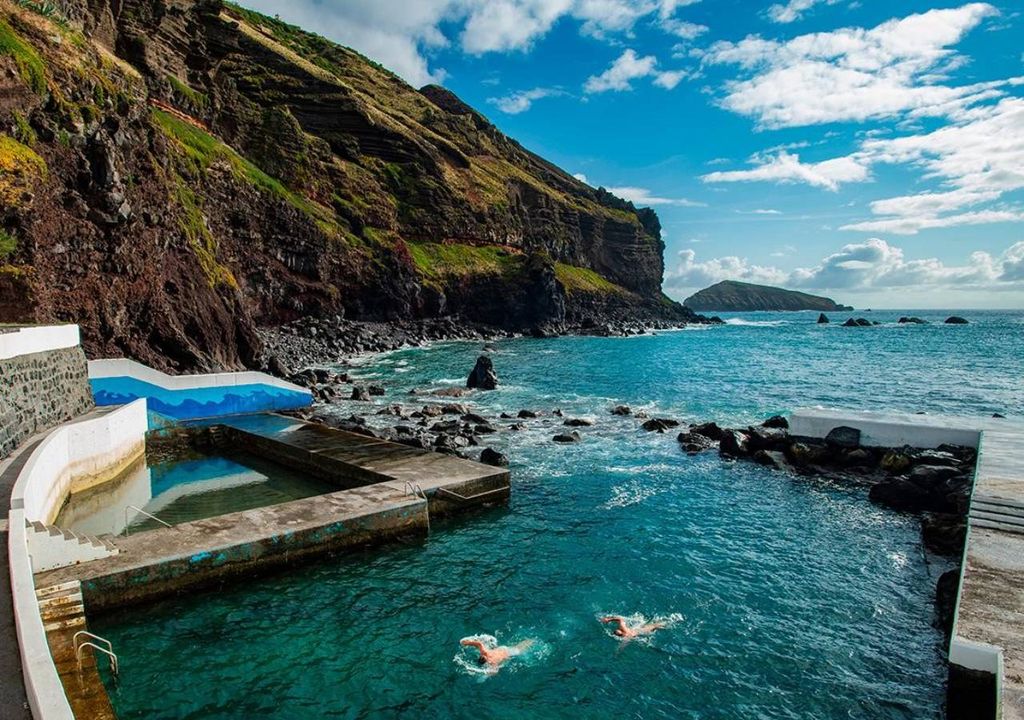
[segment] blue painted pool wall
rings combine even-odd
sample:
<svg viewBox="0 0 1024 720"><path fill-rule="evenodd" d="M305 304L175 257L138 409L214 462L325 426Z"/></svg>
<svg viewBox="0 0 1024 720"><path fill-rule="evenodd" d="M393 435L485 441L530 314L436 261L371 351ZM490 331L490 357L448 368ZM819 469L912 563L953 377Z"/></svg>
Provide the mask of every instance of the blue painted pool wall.
<svg viewBox="0 0 1024 720"><path fill-rule="evenodd" d="M142 397L147 398L149 412L176 420L186 420L273 411L293 410L311 406L311 393L262 384L235 385L171 390L129 377L108 377L89 380L97 406L122 405Z"/></svg>

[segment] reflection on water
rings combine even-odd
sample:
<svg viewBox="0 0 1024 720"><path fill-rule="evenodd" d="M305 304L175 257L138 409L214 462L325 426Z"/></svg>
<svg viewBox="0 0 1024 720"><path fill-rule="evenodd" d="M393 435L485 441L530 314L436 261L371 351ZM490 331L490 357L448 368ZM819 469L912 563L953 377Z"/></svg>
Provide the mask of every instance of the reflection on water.
<svg viewBox="0 0 1024 720"><path fill-rule="evenodd" d="M219 455L197 456L149 465L143 457L111 482L71 495L55 522L58 527L92 535L115 535L160 527L158 523L137 510L141 509L173 525L228 513L272 505L336 491L332 485L248 454L232 453L230 457Z"/></svg>

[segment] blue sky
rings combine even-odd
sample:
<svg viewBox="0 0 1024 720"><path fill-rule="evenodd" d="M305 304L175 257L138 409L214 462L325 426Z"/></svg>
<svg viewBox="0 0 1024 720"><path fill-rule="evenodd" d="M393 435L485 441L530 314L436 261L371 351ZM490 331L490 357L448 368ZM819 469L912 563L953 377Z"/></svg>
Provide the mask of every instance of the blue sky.
<svg viewBox="0 0 1024 720"><path fill-rule="evenodd" d="M482 112L509 135L578 176L659 211L666 245L666 292L679 299L719 279L741 279L819 292L862 307L1024 307L1024 16L1017 5L928 1L781 0L379 0L248 0L244 3L349 45L394 70L415 86L439 81Z"/></svg>

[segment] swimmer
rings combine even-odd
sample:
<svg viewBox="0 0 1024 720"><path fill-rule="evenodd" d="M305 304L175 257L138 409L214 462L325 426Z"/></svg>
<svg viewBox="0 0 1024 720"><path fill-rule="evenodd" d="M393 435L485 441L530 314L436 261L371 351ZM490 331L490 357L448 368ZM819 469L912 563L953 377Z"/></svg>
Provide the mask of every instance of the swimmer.
<svg viewBox="0 0 1024 720"><path fill-rule="evenodd" d="M479 639L468 638L461 640L461 645L476 648L480 654L478 661L480 665L485 665L490 672L497 672L503 664L511 658L521 654L531 647L534 643L532 639L525 640L511 647L496 645L489 647Z"/></svg>
<svg viewBox="0 0 1024 720"><path fill-rule="evenodd" d="M617 627L614 631L615 636L625 639L630 639L642 636L650 635L658 630L666 627L666 623L658 622L630 626L624 617L616 615L601 617L599 621L606 624L611 623L617 623Z"/></svg>

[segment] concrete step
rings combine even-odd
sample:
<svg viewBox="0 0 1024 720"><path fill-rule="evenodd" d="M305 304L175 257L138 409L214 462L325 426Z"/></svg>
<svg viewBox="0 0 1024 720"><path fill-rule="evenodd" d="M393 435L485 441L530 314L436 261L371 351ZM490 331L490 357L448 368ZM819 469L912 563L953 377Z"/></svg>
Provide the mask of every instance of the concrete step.
<svg viewBox="0 0 1024 720"><path fill-rule="evenodd" d="M984 519L978 519L971 522L972 528L982 528L995 530L1015 534L1024 535L1024 527L997 522Z"/></svg>
<svg viewBox="0 0 1024 720"><path fill-rule="evenodd" d="M1024 517L1009 515L997 512L979 511L971 511L969 518L973 524L977 521L981 520L1001 523L1020 527L1024 529Z"/></svg>
<svg viewBox="0 0 1024 720"><path fill-rule="evenodd" d="M1016 511L1024 515L1024 502L1022 502L994 496L976 495L972 501L972 507L976 505L996 506Z"/></svg>

